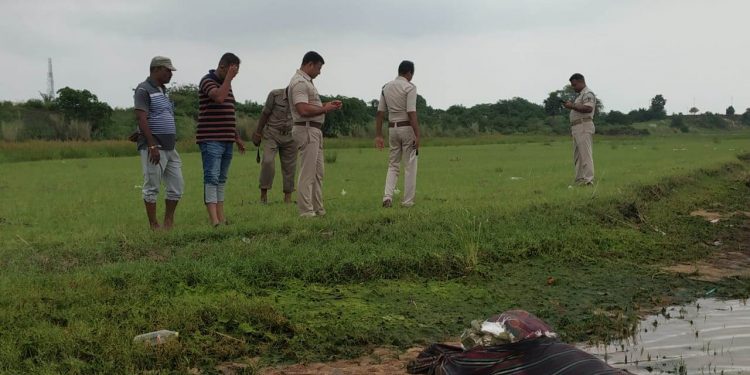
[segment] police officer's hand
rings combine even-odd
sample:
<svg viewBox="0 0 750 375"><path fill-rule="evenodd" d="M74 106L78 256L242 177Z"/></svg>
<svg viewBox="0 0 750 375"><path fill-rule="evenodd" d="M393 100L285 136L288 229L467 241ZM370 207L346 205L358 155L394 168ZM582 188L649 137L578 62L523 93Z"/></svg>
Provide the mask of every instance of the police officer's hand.
<svg viewBox="0 0 750 375"><path fill-rule="evenodd" d="M568 109L573 109L574 107L573 103L571 101L567 101L563 103L563 106Z"/></svg>
<svg viewBox="0 0 750 375"><path fill-rule="evenodd" d="M158 148L156 147L153 148L149 147L148 149L149 157L149 161L153 164L157 165L160 161L160 153Z"/></svg>
<svg viewBox="0 0 750 375"><path fill-rule="evenodd" d="M336 110L340 109L341 107L339 104L338 106L333 102L326 102L328 103L324 103L322 108L323 108L324 113L327 113Z"/></svg>
<svg viewBox="0 0 750 375"><path fill-rule="evenodd" d="M261 134L257 132L254 132L252 136L252 140L253 144L257 147L260 146L262 138Z"/></svg>
<svg viewBox="0 0 750 375"><path fill-rule="evenodd" d="M337 109L341 109L343 105L343 103L339 100L333 100L331 103L336 106Z"/></svg>
<svg viewBox="0 0 750 375"><path fill-rule="evenodd" d="M417 151L419 148L420 143L419 136L416 136L414 142L414 147Z"/></svg>
<svg viewBox="0 0 750 375"><path fill-rule="evenodd" d="M375 141L375 146L380 150L382 150L384 147L384 140L382 136L376 136Z"/></svg>
<svg viewBox="0 0 750 375"><path fill-rule="evenodd" d="M231 64L228 68L226 76L226 79L231 81L231 80L235 78L235 77L238 73L239 69L239 65L235 64Z"/></svg>

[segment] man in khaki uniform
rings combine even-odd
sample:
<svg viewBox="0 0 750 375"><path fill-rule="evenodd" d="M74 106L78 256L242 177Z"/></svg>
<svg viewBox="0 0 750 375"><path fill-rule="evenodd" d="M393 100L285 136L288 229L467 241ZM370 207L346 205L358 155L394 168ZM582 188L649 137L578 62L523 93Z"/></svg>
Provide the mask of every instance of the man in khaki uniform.
<svg viewBox="0 0 750 375"><path fill-rule="evenodd" d="M419 127L416 110L417 92L416 86L411 83L414 73L414 64L410 61L402 61L398 68L399 77L389 82L382 88L376 119L376 147L382 150L384 146L382 131L382 125L385 111L388 111L389 143L390 147L388 168L382 205L387 208L391 207L394 191L399 177L400 167L402 160L405 167L404 194L401 205L405 207L413 207L416 188L417 165L419 142Z"/></svg>
<svg viewBox="0 0 750 375"><path fill-rule="evenodd" d="M294 190L294 178L297 154L297 149L291 134L292 128L292 121L286 88L273 90L269 93L256 129L252 137L253 143L259 147L263 139L264 143L263 154L260 176L261 203L267 203L267 191L272 188L275 172L275 157L278 151L280 158L283 180L284 203L291 203L291 194Z"/></svg>
<svg viewBox="0 0 750 375"><path fill-rule="evenodd" d="M323 206L322 191L322 181L324 173L324 159L322 126L324 122L326 113L340 109L342 105L342 101L334 101L322 103L319 94L312 81L320 74L324 61L321 55L311 50L304 55L301 66L291 79L288 87L293 123L292 135L300 154L300 170L298 182L298 196L297 200L300 216L307 217L324 216L326 212Z"/></svg>
<svg viewBox="0 0 750 375"><path fill-rule="evenodd" d="M570 118L571 130L574 143L574 161L576 173L575 183L581 185L593 185L594 173L593 151L592 147L595 128L593 121L596 105L596 98L594 94L586 85L584 77L579 73L575 73L570 78L570 84L577 94L576 98L572 101L565 101L564 107L571 110L569 118Z"/></svg>

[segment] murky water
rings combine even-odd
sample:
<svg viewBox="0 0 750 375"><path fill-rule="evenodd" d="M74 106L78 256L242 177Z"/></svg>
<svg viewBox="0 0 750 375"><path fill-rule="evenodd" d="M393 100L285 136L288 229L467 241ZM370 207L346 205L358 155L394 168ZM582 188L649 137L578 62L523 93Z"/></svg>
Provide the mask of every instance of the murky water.
<svg viewBox="0 0 750 375"><path fill-rule="evenodd" d="M750 305L745 301L720 301L713 299L703 299L689 305L666 308L663 315L650 316L643 320L638 330L638 334L631 341L617 342L605 346L582 348L600 357L614 367L626 369L635 374L750 374Z"/></svg>

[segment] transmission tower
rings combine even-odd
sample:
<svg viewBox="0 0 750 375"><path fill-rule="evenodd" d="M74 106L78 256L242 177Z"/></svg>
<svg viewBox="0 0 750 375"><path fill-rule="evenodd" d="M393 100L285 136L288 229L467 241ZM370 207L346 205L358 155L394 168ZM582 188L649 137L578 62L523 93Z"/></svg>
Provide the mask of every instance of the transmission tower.
<svg viewBox="0 0 750 375"><path fill-rule="evenodd" d="M51 58L48 58L48 65L47 86L47 96L50 100L54 99L55 96L54 83Z"/></svg>

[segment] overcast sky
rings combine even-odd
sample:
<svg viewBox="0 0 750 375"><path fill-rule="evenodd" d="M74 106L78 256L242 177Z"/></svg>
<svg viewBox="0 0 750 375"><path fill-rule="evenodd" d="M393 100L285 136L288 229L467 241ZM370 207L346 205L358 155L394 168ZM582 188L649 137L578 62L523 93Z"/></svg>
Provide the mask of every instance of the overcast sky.
<svg viewBox="0 0 750 375"><path fill-rule="evenodd" d="M130 0L124 1L0 0L0 70L0 100L25 101L46 90L47 58L52 57L56 90L65 86L92 91L101 100L117 107L132 107L132 89L148 75L148 63L155 54L171 57L177 69L172 83L196 83L210 69L215 68L222 53L232 51L243 60L233 87L237 100L263 101L269 90L286 86L306 51L315 49L327 62L315 83L322 94L337 94L370 100L378 97L381 85L395 77L398 63L405 58L416 62L414 82L429 104L440 109L457 103L467 106L520 96L541 104L549 92L561 88L573 72L585 74L589 87L604 101L605 109L625 111L648 106L653 95L664 94L668 112L686 112L694 103L702 111L723 112L732 102L739 113L750 106L750 53L749 0L446 0L382 0L260 1Z"/></svg>

